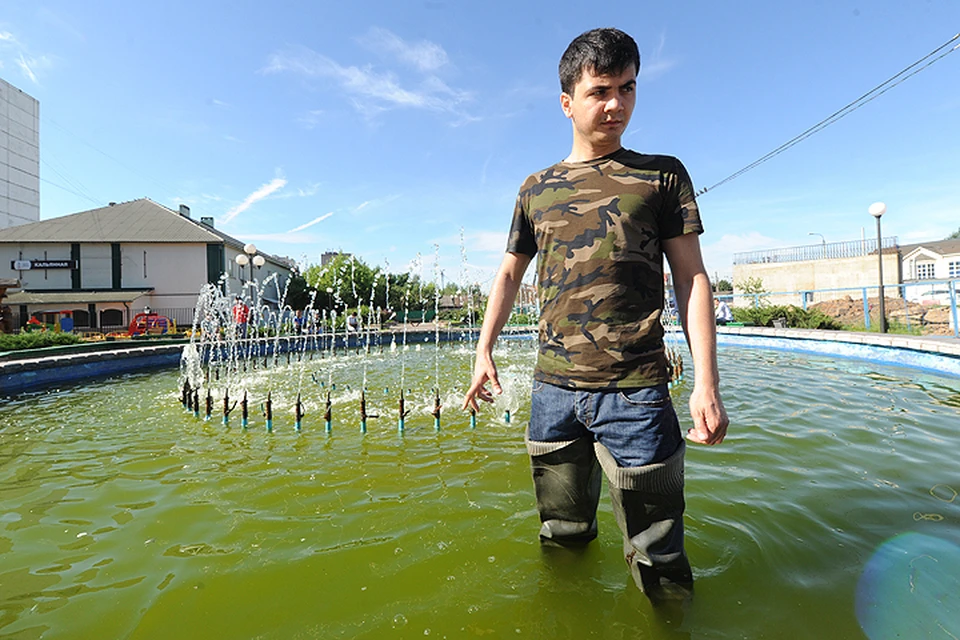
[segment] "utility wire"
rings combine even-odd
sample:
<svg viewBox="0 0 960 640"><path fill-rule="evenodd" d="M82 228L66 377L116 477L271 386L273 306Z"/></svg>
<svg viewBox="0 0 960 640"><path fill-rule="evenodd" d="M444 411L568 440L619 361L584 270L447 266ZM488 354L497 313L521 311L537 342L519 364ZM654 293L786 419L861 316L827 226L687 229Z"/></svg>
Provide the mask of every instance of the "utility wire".
<svg viewBox="0 0 960 640"><path fill-rule="evenodd" d="M698 197L740 176L773 158L882 95L894 87L927 68L960 48L960 43L934 58L938 53L960 38L960 32L928 54L845 106L780 146L713 185L702 189L697 192ZM920 65L931 58L926 64Z"/></svg>
<svg viewBox="0 0 960 640"><path fill-rule="evenodd" d="M102 205L102 202L95 200L89 196L59 184L53 182L42 177L40 177L39 180L46 183L65 191L82 198L84 198L90 201L94 204L98 206Z"/></svg>
<svg viewBox="0 0 960 640"><path fill-rule="evenodd" d="M85 198L94 202L100 202L89 189L86 188L79 180L75 180L70 178L45 159L41 158L41 163L57 175L64 182Z"/></svg>
<svg viewBox="0 0 960 640"><path fill-rule="evenodd" d="M42 121L52 125L69 135L79 142L99 153L131 173L151 182L162 189L170 193L174 193L177 191L163 184L152 177L141 173L132 167L104 151L93 144L85 140L58 123L47 117L41 117Z"/></svg>

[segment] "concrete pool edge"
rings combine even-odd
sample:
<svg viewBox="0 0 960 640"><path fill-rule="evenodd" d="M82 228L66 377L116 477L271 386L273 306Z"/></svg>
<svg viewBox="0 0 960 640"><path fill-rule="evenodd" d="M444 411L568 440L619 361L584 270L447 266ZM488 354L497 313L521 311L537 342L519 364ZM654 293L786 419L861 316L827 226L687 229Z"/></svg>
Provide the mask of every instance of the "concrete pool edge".
<svg viewBox="0 0 960 640"><path fill-rule="evenodd" d="M960 339L800 329L781 329L761 327L718 327L718 345L722 347L738 347L788 351L856 359L896 366L903 366L960 378ZM0 397L7 397L22 393L121 374L175 367L179 365L183 344L132 346L119 350L114 344L110 350L72 354L52 355L0 362ZM434 331L409 332L408 339L411 343L434 339ZM441 331L441 342L451 340L450 332ZM457 330L461 339L468 330Z"/></svg>
<svg viewBox="0 0 960 640"><path fill-rule="evenodd" d="M755 348L823 355L861 360L888 365L912 368L960 378L960 340L950 337L930 337L906 335L803 329L782 329L762 327L718 327L717 334L718 346Z"/></svg>

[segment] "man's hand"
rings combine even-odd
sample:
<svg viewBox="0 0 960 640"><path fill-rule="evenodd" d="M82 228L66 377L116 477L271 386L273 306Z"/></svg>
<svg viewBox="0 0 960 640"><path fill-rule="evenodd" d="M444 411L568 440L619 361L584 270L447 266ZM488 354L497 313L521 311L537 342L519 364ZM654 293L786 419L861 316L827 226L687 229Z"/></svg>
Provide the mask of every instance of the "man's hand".
<svg viewBox="0 0 960 640"><path fill-rule="evenodd" d="M700 444L713 445L719 444L724 440L729 422L727 414L717 389L703 389L695 386L689 402L690 411L694 426L687 431L687 440Z"/></svg>
<svg viewBox="0 0 960 640"><path fill-rule="evenodd" d="M496 366L491 355L484 355L478 354L471 385L465 396L463 406L464 410L471 409L475 411L479 410L476 398L492 404L494 395L499 395L503 392L499 381ZM492 384L492 393L485 386L488 381Z"/></svg>

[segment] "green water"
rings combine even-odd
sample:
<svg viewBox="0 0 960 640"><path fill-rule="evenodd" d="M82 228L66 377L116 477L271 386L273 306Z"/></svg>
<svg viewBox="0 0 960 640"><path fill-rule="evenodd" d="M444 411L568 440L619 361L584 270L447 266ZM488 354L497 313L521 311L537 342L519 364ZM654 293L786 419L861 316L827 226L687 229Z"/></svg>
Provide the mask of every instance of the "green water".
<svg viewBox="0 0 960 640"><path fill-rule="evenodd" d="M455 407L469 374L469 351L453 346L402 353L410 413L402 437L395 422L400 353L318 359L247 377L255 396L275 393L275 431L267 434L260 414L244 432L236 410L229 426L197 419L180 408L175 371L30 395L0 404L0 638L792 638L847 638L880 637L960 637L960 500L953 491L960 488L960 382L904 369L755 350L721 351L723 390L732 422L729 437L720 448L690 447L687 460L687 546L697 579L695 600L684 609L655 610L632 584L622 561L620 535L605 497L601 507L599 538L582 553L541 549L528 464L521 437L527 414L531 346L517 341L500 347L499 360L509 397L480 416L475 430ZM323 381L335 381L332 435L323 433ZM358 391L367 375L369 431L359 433ZM302 433L294 432L292 401L300 386L307 410ZM436 432L431 411L438 374L444 407L441 429ZM691 385L689 380L676 395L682 419ZM861 579L872 557L878 569ZM887 541L890 554L873 555Z"/></svg>

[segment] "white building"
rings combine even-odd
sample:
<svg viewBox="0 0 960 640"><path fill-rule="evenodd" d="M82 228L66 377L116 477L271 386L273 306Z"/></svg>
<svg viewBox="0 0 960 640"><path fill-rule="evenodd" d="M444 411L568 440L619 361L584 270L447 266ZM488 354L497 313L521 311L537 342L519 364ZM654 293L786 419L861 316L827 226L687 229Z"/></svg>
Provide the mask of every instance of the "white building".
<svg viewBox="0 0 960 640"><path fill-rule="evenodd" d="M147 199L141 199L0 230L0 280L19 280L21 290L10 292L2 302L18 315L21 327L33 313L71 311L76 328L123 328L146 306L183 324L190 322L201 287L208 283L218 283L225 292L241 292L252 277L262 283L276 273L275 284L263 288L262 301L275 305L293 271L289 260L261 253L265 263L260 267L237 265L236 257L244 253L244 243L215 229L212 217L194 220L185 204L177 212Z"/></svg>
<svg viewBox="0 0 960 640"><path fill-rule="evenodd" d="M903 277L904 284L915 285L906 288L907 298L913 301L949 304L949 280L960 279L960 239L953 239L901 246Z"/></svg>
<svg viewBox="0 0 960 640"><path fill-rule="evenodd" d="M39 221L39 104L37 100L1 79L0 80L0 229L22 224Z"/></svg>

